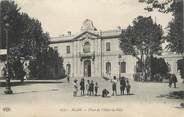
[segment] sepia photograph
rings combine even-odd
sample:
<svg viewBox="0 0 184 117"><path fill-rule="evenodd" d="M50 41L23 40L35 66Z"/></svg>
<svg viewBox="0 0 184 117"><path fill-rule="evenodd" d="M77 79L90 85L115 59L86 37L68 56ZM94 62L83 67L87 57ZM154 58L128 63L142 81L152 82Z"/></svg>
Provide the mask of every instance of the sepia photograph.
<svg viewBox="0 0 184 117"><path fill-rule="evenodd" d="M184 19L184 0L0 0L0 117L80 117L84 116L95 117L99 117L103 116L110 117L184 117Z"/></svg>

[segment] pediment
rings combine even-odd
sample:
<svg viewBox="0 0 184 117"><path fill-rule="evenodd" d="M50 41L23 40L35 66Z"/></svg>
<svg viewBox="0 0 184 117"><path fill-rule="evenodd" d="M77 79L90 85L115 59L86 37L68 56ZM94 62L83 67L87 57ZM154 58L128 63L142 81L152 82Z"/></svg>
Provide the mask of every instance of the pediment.
<svg viewBox="0 0 184 117"><path fill-rule="evenodd" d="M85 31L87 32L84 32L75 37L74 40L78 40L91 39L96 39L101 37L97 34L91 32Z"/></svg>

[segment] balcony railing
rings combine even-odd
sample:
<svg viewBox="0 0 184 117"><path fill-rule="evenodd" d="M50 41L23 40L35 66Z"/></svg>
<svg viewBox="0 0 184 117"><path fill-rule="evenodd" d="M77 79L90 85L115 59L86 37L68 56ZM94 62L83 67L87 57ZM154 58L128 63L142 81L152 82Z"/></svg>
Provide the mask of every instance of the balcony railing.
<svg viewBox="0 0 184 117"><path fill-rule="evenodd" d="M86 53L82 52L79 52L79 56L82 57L86 57L95 56L95 52L90 52Z"/></svg>
<svg viewBox="0 0 184 117"><path fill-rule="evenodd" d="M85 58L92 58L94 61L95 57L95 52L94 51L92 52L85 53L83 52L79 52L79 56L81 59L81 60Z"/></svg>

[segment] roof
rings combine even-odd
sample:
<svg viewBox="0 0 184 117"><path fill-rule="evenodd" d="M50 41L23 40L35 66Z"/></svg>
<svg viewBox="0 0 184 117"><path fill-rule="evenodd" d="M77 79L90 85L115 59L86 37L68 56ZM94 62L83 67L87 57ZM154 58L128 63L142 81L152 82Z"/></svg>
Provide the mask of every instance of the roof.
<svg viewBox="0 0 184 117"><path fill-rule="evenodd" d="M82 23L81 30L80 32L75 34L71 34L71 32L66 35L62 35L57 37L52 37L50 41L51 44L55 43L59 43L70 42L81 40L85 38L94 39L111 39L120 37L121 33L122 30L120 28L113 30L102 31L98 31L95 26L94 26L92 21L88 19L87 19Z"/></svg>
<svg viewBox="0 0 184 117"><path fill-rule="evenodd" d="M97 38L95 39L111 39L120 37L121 33L121 30L110 30L108 31L98 31L100 32L96 31L86 31L72 35L65 35L56 37L52 37L50 41L51 45L53 43L58 43L71 42L80 40L80 37L85 36L87 37L86 35L91 35L89 36L88 37L88 38L92 37L92 36Z"/></svg>

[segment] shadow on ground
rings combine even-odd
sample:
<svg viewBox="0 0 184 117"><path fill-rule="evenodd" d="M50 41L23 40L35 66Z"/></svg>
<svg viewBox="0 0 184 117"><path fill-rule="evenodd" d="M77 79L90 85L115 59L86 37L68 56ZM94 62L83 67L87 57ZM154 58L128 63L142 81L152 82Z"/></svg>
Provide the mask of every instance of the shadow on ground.
<svg viewBox="0 0 184 117"><path fill-rule="evenodd" d="M169 92L171 93L164 95L160 95L156 97L158 98L165 98L163 97L170 99L184 99L184 91L172 91L174 92Z"/></svg>
<svg viewBox="0 0 184 117"><path fill-rule="evenodd" d="M181 91L176 91L170 92L170 93L165 95L161 95L157 96L157 98L161 98L174 99L179 99L184 100L184 91L183 90ZM181 103L179 108L184 108L184 103Z"/></svg>
<svg viewBox="0 0 184 117"><path fill-rule="evenodd" d="M37 92L43 92L54 91L58 91L60 89L52 89L48 90L36 91L32 90L34 91L27 91L23 92L25 91L21 92L15 92L11 95L21 94L32 93L37 93L35 92L39 93ZM4 95L6 95L5 93Z"/></svg>
<svg viewBox="0 0 184 117"><path fill-rule="evenodd" d="M60 81L58 82L54 82L47 80L49 81L45 80L44 82L42 81L27 81L23 83L19 82L11 82L11 86L20 86L32 84L38 84L43 83L41 84L48 83L55 83L53 84L59 83L57 84L62 83L64 83ZM6 82L0 82L0 87L6 87Z"/></svg>

